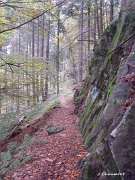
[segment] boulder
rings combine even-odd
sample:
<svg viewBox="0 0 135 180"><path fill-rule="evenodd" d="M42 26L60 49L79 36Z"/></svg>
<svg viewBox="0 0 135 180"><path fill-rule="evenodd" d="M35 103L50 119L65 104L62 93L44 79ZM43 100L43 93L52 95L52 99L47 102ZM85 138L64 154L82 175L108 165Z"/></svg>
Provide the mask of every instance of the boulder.
<svg viewBox="0 0 135 180"><path fill-rule="evenodd" d="M55 134L53 133L58 133L64 130L64 127L53 127L55 126L47 128L48 135Z"/></svg>

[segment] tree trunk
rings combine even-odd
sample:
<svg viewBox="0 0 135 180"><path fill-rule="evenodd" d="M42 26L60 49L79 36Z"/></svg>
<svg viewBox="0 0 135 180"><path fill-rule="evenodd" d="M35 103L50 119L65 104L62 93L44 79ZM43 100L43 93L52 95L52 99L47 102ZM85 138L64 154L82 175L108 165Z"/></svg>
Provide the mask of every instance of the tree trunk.
<svg viewBox="0 0 135 180"><path fill-rule="evenodd" d="M79 77L79 84L82 80L83 66L83 12L84 4L83 0L80 2L80 20L79 35L79 75L78 73Z"/></svg>
<svg viewBox="0 0 135 180"><path fill-rule="evenodd" d="M88 5L88 52L87 65L87 72L89 70L90 60L90 5Z"/></svg>
<svg viewBox="0 0 135 180"><path fill-rule="evenodd" d="M44 38L45 29L44 31L45 21L44 15L43 13L42 20L42 33L41 46L41 57L44 58L44 46L45 36ZM44 87L44 80L43 73L44 73L42 69L41 78L41 88L42 100L45 101Z"/></svg>
<svg viewBox="0 0 135 180"><path fill-rule="evenodd" d="M57 72L56 78L57 92L58 95L59 93L59 37L60 23L60 8L58 8L58 13L57 17L58 15L57 19L58 17L57 28L57 46L56 59L56 74Z"/></svg>
<svg viewBox="0 0 135 180"><path fill-rule="evenodd" d="M105 1L105 17L106 15L105 27L108 27L109 23L108 16L108 9L107 11L108 6L107 8L107 3Z"/></svg>
<svg viewBox="0 0 135 180"><path fill-rule="evenodd" d="M100 0L100 37L103 33L103 0Z"/></svg>
<svg viewBox="0 0 135 180"><path fill-rule="evenodd" d="M27 100L27 106L31 105L30 104L29 96L30 92L30 86L28 82L29 81L28 76L28 72L29 74L28 69L25 69L26 73L25 74L27 82L26 86ZM27 42L26 47L26 53L29 54L30 54L30 49L29 51L30 47L28 47L32 45L28 42L30 42L29 32L27 35L27 40L26 44ZM29 29L30 28L30 24L29 22L27 28ZM28 62L28 58L26 62L27 64Z"/></svg>
<svg viewBox="0 0 135 180"><path fill-rule="evenodd" d="M18 91L17 104L17 112L19 112L20 108L20 92L19 88L20 80L20 76L18 73L17 78L18 83L17 81L18 84L17 87L18 85L17 89L18 87ZM19 29L19 32L18 37L19 35L18 40L18 52L20 55L21 51L21 29ZM19 68L19 63L18 66Z"/></svg>
<svg viewBox="0 0 135 180"><path fill-rule="evenodd" d="M100 28L100 22L99 18L100 20L99 15L99 11L98 13L99 9L98 6L98 2L99 1L95 0L95 4L97 5L96 9L96 13L97 27L98 34L98 38L99 40L101 36L100 31L101 33Z"/></svg>
<svg viewBox="0 0 135 180"><path fill-rule="evenodd" d="M46 50L46 71L45 84L45 97L47 100L48 92L48 69L49 55L49 47L50 33L50 18L49 16L48 25L48 30L47 37Z"/></svg>
<svg viewBox="0 0 135 180"><path fill-rule="evenodd" d="M33 95L33 104L35 104L36 95L35 92L35 76L34 63L34 59L32 59L33 63L32 74L32 89L33 93L32 91ZM32 58L34 58L35 54L35 47L34 49L35 45L35 32L34 28L35 30L34 21L32 21Z"/></svg>
<svg viewBox="0 0 135 180"><path fill-rule="evenodd" d="M94 42L96 42L97 36L96 38L97 34L97 7L95 6L94 8L94 32L93 30L94 38ZM97 1L97 0L95 0L95 4L96 6L97 4L96 5Z"/></svg>
<svg viewBox="0 0 135 180"><path fill-rule="evenodd" d="M113 8L114 4L114 0L110 0L110 22L114 21L113 20L114 12L114 6Z"/></svg>
<svg viewBox="0 0 135 180"><path fill-rule="evenodd" d="M39 75L37 71L36 74L36 99L39 103ZM39 21L39 17L38 19L37 22L38 20L37 25L37 30L38 28L37 35L37 59L39 56L39 42L40 38L38 37L40 37L39 30L40 25Z"/></svg>

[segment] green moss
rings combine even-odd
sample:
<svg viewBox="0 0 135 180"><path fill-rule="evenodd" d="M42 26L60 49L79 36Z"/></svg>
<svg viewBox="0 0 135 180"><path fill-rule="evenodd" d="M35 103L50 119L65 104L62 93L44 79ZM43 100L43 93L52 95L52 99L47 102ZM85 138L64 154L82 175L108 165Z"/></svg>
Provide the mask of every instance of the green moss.
<svg viewBox="0 0 135 180"><path fill-rule="evenodd" d="M78 124L80 127L82 126L85 119L88 115L89 113L89 111L91 107L92 103L89 103L84 109L82 114L81 115L80 120Z"/></svg>
<svg viewBox="0 0 135 180"><path fill-rule="evenodd" d="M91 67L97 66L99 63L100 62L96 59L93 59L91 63Z"/></svg>
<svg viewBox="0 0 135 180"><path fill-rule="evenodd" d="M112 34L115 34L117 26L116 25L113 21L105 30L103 34L104 35L106 35L108 37L110 35L110 31Z"/></svg>
<svg viewBox="0 0 135 180"><path fill-rule="evenodd" d="M132 19L134 22L135 18L135 13L132 13Z"/></svg>
<svg viewBox="0 0 135 180"><path fill-rule="evenodd" d="M92 168L92 166L91 165L87 163L86 167L84 171L84 180L93 180L97 174L97 173L96 169Z"/></svg>
<svg viewBox="0 0 135 180"><path fill-rule="evenodd" d="M101 159L104 164L104 166L107 166L108 163L112 157L112 155L110 151L110 150L105 147L102 154L100 156Z"/></svg>
<svg viewBox="0 0 135 180"><path fill-rule="evenodd" d="M106 54L107 52L107 46L106 42L104 38L103 37L100 41L100 49L99 50L100 54Z"/></svg>
<svg viewBox="0 0 135 180"><path fill-rule="evenodd" d="M88 146L88 144L91 134L90 132L88 135L87 133L86 139L85 137L84 144L85 148L89 147Z"/></svg>
<svg viewBox="0 0 135 180"><path fill-rule="evenodd" d="M81 116L79 123L79 125L82 130L82 134L84 137L86 133L87 135L87 132L90 132L92 128L93 118L96 118L96 115L98 115L100 108L99 106L99 109L96 105L98 104L94 101L95 102L88 105L90 106L86 106L88 107L83 111L83 115L85 116ZM86 122L87 120L87 124Z"/></svg>
<svg viewBox="0 0 135 180"><path fill-rule="evenodd" d="M132 22L131 26L134 27L135 27L135 22Z"/></svg>
<svg viewBox="0 0 135 180"><path fill-rule="evenodd" d="M105 68L108 62L109 61L110 61L112 57L112 53L111 53L114 47L115 48L116 47L119 41L119 39L123 26L125 18L125 16L124 14L121 20L118 24L115 35L114 36L109 49L107 54L110 54L107 56L106 57L104 61L104 65L103 70Z"/></svg>
<svg viewBox="0 0 135 180"><path fill-rule="evenodd" d="M131 14L128 14L125 18L125 23L128 23L128 25L131 19Z"/></svg>
<svg viewBox="0 0 135 180"><path fill-rule="evenodd" d="M111 23L109 27L109 31L110 31L114 34L115 34L117 26L113 23Z"/></svg>
<svg viewBox="0 0 135 180"><path fill-rule="evenodd" d="M102 129L98 129L96 134L95 135L94 139L92 140L92 144L90 140L90 142L88 141L86 148L87 148L90 149L88 148L93 149L93 152L96 153L97 148L102 141L105 135L103 130ZM91 131L91 135L92 137L92 133ZM94 132L94 127L93 130ZM97 125L98 127L98 124Z"/></svg>
<svg viewBox="0 0 135 180"><path fill-rule="evenodd" d="M125 37L126 32L127 28L125 27L123 27L119 38L119 42L122 42Z"/></svg>
<svg viewBox="0 0 135 180"><path fill-rule="evenodd" d="M104 35L108 36L109 32L108 34L109 28L109 26L104 30L103 35Z"/></svg>
<svg viewBox="0 0 135 180"><path fill-rule="evenodd" d="M106 167L108 174L109 172L114 173L119 173L119 171L116 163L113 158L109 161L109 162ZM116 176L115 179L118 180L122 180L121 176ZM113 175L112 178L113 180Z"/></svg>
<svg viewBox="0 0 135 180"><path fill-rule="evenodd" d="M112 93L116 84L116 76L111 82L110 80L107 91L106 100L105 99L106 103L109 97Z"/></svg>

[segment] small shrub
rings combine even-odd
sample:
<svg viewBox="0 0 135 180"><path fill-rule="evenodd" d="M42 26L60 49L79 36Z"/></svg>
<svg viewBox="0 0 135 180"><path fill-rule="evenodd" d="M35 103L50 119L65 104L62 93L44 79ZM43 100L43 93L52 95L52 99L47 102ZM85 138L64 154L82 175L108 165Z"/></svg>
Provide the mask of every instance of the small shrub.
<svg viewBox="0 0 135 180"><path fill-rule="evenodd" d="M29 147L29 145L25 143L21 145L15 150L18 151L24 151L28 149Z"/></svg>
<svg viewBox="0 0 135 180"><path fill-rule="evenodd" d="M20 143L14 142L10 142L7 147L8 151L13 151L19 144Z"/></svg>
<svg viewBox="0 0 135 180"><path fill-rule="evenodd" d="M29 144L32 143L35 139L36 138L32 138L28 135L30 134L25 134L24 138L24 142L25 144Z"/></svg>
<svg viewBox="0 0 135 180"><path fill-rule="evenodd" d="M32 160L33 155L28 155L30 156L26 156L23 160L23 162L27 162L31 160Z"/></svg>
<svg viewBox="0 0 135 180"><path fill-rule="evenodd" d="M20 164L20 160L18 159L14 160L11 164L11 168L13 168Z"/></svg>
<svg viewBox="0 0 135 180"><path fill-rule="evenodd" d="M4 174L6 172L10 170L10 168L4 168L0 170L0 174Z"/></svg>
<svg viewBox="0 0 135 180"><path fill-rule="evenodd" d="M1 152L1 157L2 161L6 162L10 160L11 159L11 155L10 151L6 151L8 152Z"/></svg>

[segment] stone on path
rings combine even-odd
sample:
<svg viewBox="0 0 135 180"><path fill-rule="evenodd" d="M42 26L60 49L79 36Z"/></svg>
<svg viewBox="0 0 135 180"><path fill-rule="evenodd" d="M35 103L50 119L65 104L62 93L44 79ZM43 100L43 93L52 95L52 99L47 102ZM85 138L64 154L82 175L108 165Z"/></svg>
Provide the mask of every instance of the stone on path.
<svg viewBox="0 0 135 180"><path fill-rule="evenodd" d="M47 128L48 135L55 134L53 133L58 133L64 130L64 127L60 126L62 127L53 127L55 126Z"/></svg>

